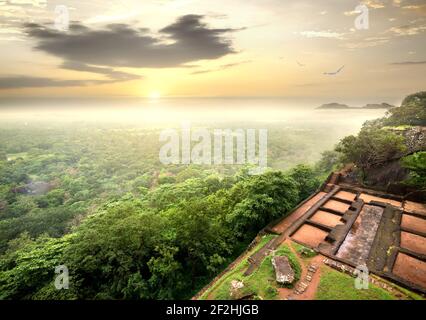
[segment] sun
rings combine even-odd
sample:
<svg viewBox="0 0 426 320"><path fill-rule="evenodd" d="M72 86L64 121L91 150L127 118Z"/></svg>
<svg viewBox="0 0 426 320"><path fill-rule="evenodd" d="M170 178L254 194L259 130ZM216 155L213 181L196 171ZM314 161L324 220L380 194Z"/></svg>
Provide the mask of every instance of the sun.
<svg viewBox="0 0 426 320"><path fill-rule="evenodd" d="M149 98L152 100L159 100L157 99L161 98L161 93L158 91L153 91L149 93Z"/></svg>

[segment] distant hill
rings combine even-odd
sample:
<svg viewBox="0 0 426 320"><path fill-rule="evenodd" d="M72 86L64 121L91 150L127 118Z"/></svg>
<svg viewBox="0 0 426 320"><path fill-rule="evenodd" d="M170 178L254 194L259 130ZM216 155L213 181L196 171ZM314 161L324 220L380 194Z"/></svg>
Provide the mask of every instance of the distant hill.
<svg viewBox="0 0 426 320"><path fill-rule="evenodd" d="M366 104L365 106L361 107L352 107L345 104L338 103L334 102L335 103L330 103L321 105L316 109L389 109L394 108L396 107L387 103L375 104Z"/></svg>
<svg viewBox="0 0 426 320"><path fill-rule="evenodd" d="M382 103L380 104L367 104L361 108L365 109L389 109L394 108L396 107L387 103Z"/></svg>
<svg viewBox="0 0 426 320"><path fill-rule="evenodd" d="M318 109L349 109L351 108L347 105L338 103L327 103L329 104L324 104L317 108Z"/></svg>

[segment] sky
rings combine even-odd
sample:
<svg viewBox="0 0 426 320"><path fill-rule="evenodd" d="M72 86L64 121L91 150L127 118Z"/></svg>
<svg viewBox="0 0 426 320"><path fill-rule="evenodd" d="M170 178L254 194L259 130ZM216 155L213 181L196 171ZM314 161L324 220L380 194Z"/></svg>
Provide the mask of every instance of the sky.
<svg viewBox="0 0 426 320"><path fill-rule="evenodd" d="M95 0L88 1L42 0L0 0L0 99L48 97L60 98L71 97L147 97L151 99L174 97L284 97L290 99L312 99L350 101L361 99L372 102L394 102L402 99L405 95L426 89L426 0L372 0L364 1L340 0Z"/></svg>

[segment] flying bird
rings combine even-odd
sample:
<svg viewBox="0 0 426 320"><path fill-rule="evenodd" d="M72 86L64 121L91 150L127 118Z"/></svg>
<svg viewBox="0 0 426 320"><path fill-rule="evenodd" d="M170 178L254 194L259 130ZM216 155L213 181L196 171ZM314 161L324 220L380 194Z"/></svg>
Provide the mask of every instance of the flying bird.
<svg viewBox="0 0 426 320"><path fill-rule="evenodd" d="M322 74L327 75L336 75L342 71L345 66L344 65L336 71L334 72L325 72Z"/></svg>
<svg viewBox="0 0 426 320"><path fill-rule="evenodd" d="M306 65L304 64L303 64L298 61L296 61L297 63L300 67L304 67Z"/></svg>

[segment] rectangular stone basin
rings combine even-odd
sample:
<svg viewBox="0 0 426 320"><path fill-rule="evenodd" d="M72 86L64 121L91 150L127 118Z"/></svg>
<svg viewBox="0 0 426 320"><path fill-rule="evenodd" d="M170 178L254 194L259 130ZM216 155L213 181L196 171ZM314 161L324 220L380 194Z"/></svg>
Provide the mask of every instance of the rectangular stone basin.
<svg viewBox="0 0 426 320"><path fill-rule="evenodd" d="M376 233L380 223L383 212L383 208L376 206L364 205L357 218L342 244L338 250L336 256L339 258L345 259L350 261L356 265L361 265L366 264Z"/></svg>

